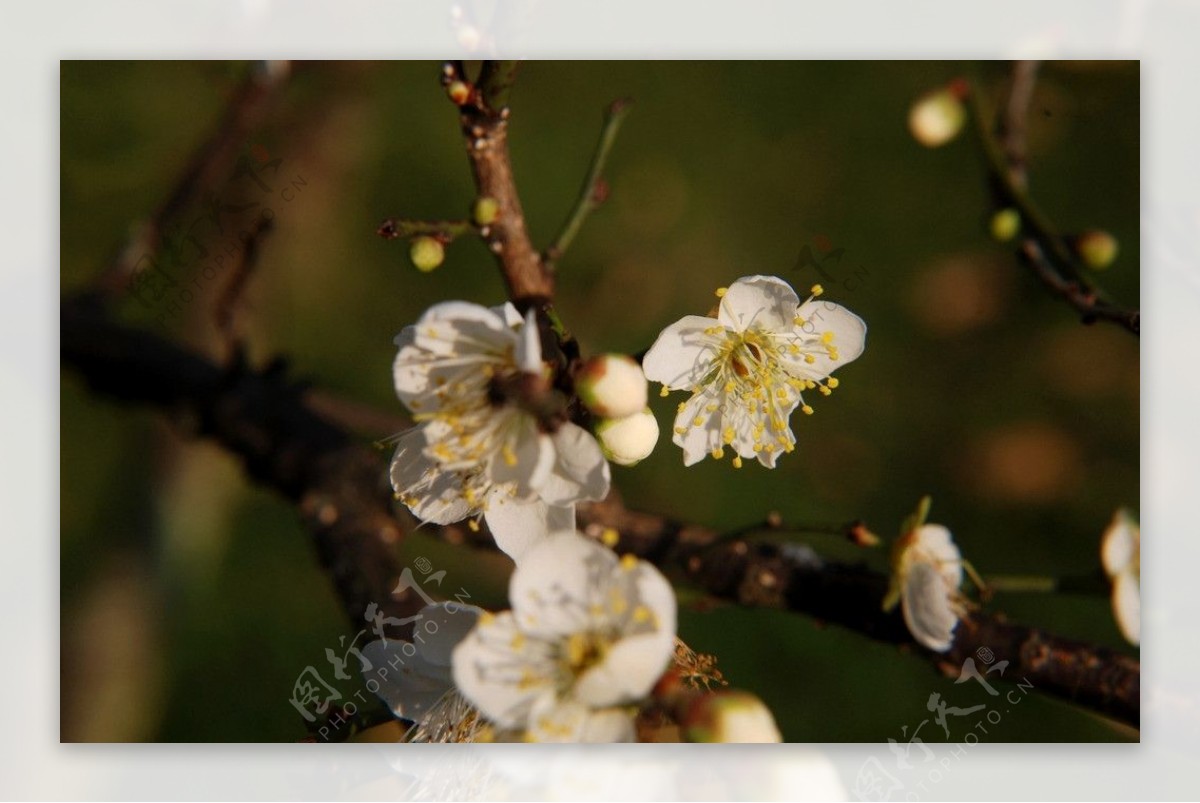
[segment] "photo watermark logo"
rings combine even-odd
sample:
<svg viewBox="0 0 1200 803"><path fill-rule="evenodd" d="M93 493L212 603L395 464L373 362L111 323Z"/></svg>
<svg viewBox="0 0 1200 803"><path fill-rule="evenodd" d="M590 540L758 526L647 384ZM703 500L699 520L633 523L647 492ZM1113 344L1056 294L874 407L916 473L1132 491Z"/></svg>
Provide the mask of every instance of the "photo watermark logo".
<svg viewBox="0 0 1200 803"><path fill-rule="evenodd" d="M364 680L367 693L376 694L391 672L400 671L408 659L414 658L426 636L434 636L439 626L420 613L402 618L387 616L374 601L365 609L363 619L369 625L356 632L347 645L345 635L339 639L338 649L325 647L325 658L332 668L332 679L344 682L340 688L327 681L313 664L304 668L295 681L289 702L304 719L317 740L329 741L357 715L360 704L371 702L364 694L362 688L355 688L352 694L345 694L345 681L357 684ZM422 576L419 580L410 567L404 567L392 596L404 594L411 589L429 606L436 602L422 584L434 584L440 589L447 570L436 571L428 558L418 557L413 565ZM400 655L392 657L386 665L375 666L359 649L360 641L368 633L385 642L395 639L401 646ZM454 595L450 605L465 605L471 594L461 587ZM394 638L395 629L412 625L410 640Z"/></svg>
<svg viewBox="0 0 1200 803"><path fill-rule="evenodd" d="M282 157L273 157L262 145L255 145L239 158L224 197L211 192L202 203L202 210L186 228L178 225L160 233L158 247L143 254L132 264L126 290L145 308L158 311L154 322L163 327L177 316L223 272L245 257L248 245L255 235L249 230L235 228L234 224L257 210L258 225L270 225L276 214L276 206L293 202L307 188L307 180L300 174L281 176ZM145 241L139 238L132 247Z"/></svg>
<svg viewBox="0 0 1200 803"><path fill-rule="evenodd" d="M931 787L941 782L952 770L953 764L966 755L966 748L975 746L990 733L989 727L998 726L1005 715L1022 702L1034 685L1024 677L1016 682L1016 687L1002 694L987 679L993 673L1002 678L1009 664L1007 660L997 661L994 652L985 646L963 662L955 685L976 681L989 695L988 702L962 707L951 705L936 692L930 694L925 708L934 716L922 720L910 734L908 724L901 728L901 740L889 737L888 742L897 773L905 776L903 781L890 771L878 757L872 756L865 761L856 774L852 790L856 799L864 801L921 800ZM951 722L965 719L966 731L950 754L939 759L920 737L921 729L932 721L947 740L952 738ZM919 761L914 763L913 749L918 748Z"/></svg>

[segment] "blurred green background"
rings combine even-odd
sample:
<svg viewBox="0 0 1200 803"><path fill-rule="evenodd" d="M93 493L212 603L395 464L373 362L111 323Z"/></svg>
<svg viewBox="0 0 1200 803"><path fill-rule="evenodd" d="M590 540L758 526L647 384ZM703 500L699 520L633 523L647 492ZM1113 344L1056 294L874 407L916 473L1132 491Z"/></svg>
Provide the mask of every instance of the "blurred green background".
<svg viewBox="0 0 1200 803"><path fill-rule="evenodd" d="M652 459L613 475L628 504L730 529L779 510L787 521L839 522L858 517L889 538L922 494L933 494L933 520L950 526L964 553L985 574L1081 574L1097 569L1100 535L1118 505L1138 506L1138 340L1111 326L1085 327L986 235L987 199L977 148L968 136L935 151L918 146L905 129L908 106L924 91L960 75L976 79L992 104L1008 71L1001 63L535 62L524 65L512 97L511 146L517 179L535 242L548 244L575 199L608 102L625 95L636 100L608 163L612 197L588 222L560 267L559 311L588 351L645 349L665 324L712 306L714 289L748 273L777 274L805 289L815 281L869 323L866 353L842 372L833 398L815 397L816 416L793 418L799 446L774 472L709 460L687 471L665 435ZM350 632L292 507L247 482L234 460L156 414L93 398L74 374L63 372L61 405L62 736L63 740L290 741L304 736L303 722L288 702L296 676L310 664L329 677L323 653ZM496 304L504 290L486 249L473 240L453 244L441 269L421 275L407 261L407 245L374 236L383 217L464 217L474 194L454 111L438 83L438 63L303 64L245 150L281 159L267 199L277 216L246 298L251 357L287 354L297 372L341 396L400 413L391 385L392 337L431 303L451 297ZM137 221L154 209L219 116L247 64L216 62L63 62L61 73L61 275L64 292L88 282ZM697 650L715 653L728 680L765 698L789 741L883 741L921 723L931 691L955 705L987 702L935 673L926 659L796 615L708 605L683 595L680 635ZM1105 227L1121 241L1121 255L1100 281L1131 307L1139 303L1139 71L1136 62L1044 64L1030 118L1031 191L1063 232ZM990 605L1018 621L1125 650L1105 597L1000 594ZM1057 701L1033 695L995 726L986 741L1099 741L1136 739L1136 734ZM506 559L441 545L419 534L406 540L405 560L425 556L482 605L505 607ZM212 353L217 346L210 315L221 280L206 283L169 325L172 334ZM830 282L797 265L803 247L825 243L845 250ZM830 536L808 541L827 556L886 566L885 550L857 551ZM151 323L163 310L128 299L122 311L133 322ZM653 401L665 433L680 395ZM931 721L920 736L934 742L941 734ZM217 197L245 196L240 182Z"/></svg>

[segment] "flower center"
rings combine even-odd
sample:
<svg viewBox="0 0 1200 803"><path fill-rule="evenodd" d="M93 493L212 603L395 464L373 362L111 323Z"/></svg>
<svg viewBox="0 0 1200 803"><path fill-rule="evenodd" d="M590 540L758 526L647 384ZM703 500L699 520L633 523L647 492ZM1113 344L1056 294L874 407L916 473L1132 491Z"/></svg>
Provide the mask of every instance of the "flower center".
<svg viewBox="0 0 1200 803"><path fill-rule="evenodd" d="M564 650L563 659L572 677L577 677L603 660L607 653L609 646L608 640L595 633L574 633L567 639Z"/></svg>

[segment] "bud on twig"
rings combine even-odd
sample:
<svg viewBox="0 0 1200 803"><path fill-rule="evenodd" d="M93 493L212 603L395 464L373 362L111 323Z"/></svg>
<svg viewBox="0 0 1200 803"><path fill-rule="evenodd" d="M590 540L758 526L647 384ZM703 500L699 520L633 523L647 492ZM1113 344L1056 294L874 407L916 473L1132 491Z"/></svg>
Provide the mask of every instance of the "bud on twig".
<svg viewBox="0 0 1200 803"><path fill-rule="evenodd" d="M594 428L603 453L608 460L621 466L633 466L651 454L657 443L660 432L657 420L648 408L629 416L615 419L601 419Z"/></svg>
<svg viewBox="0 0 1200 803"><path fill-rule="evenodd" d="M680 722L681 729L687 741L705 743L781 743L781 735L770 711L760 699L749 693L741 691L718 691L698 696L692 701Z"/></svg>
<svg viewBox="0 0 1200 803"><path fill-rule="evenodd" d="M640 365L630 357L622 354L604 354L591 357L583 363L575 377L576 392L583 404L595 415L606 418L622 418L642 411L647 406L648 384Z"/></svg>
<svg viewBox="0 0 1200 803"><path fill-rule="evenodd" d="M423 272L429 272L440 266L444 260L444 246L438 239L428 236L419 236L413 240L410 249L410 258L416 268Z"/></svg>
<svg viewBox="0 0 1200 803"><path fill-rule="evenodd" d="M1001 243L1010 241L1019 233L1021 226L1021 218L1019 212L1012 208L1005 208L997 211L993 214L989 222L989 232L993 239Z"/></svg>
<svg viewBox="0 0 1200 803"><path fill-rule="evenodd" d="M1118 241L1108 231L1096 229L1086 231L1075 238L1073 245L1086 266L1095 270L1103 270L1112 265L1118 255Z"/></svg>
<svg viewBox="0 0 1200 803"><path fill-rule="evenodd" d="M963 101L966 93L966 85L962 82L956 81L947 86L932 91L919 98L910 109L908 123L910 132L917 141L926 147L935 148L950 142L961 132L968 117Z"/></svg>
<svg viewBox="0 0 1200 803"><path fill-rule="evenodd" d="M475 202L473 207L472 216L475 223L479 226L487 226L493 223L497 219L499 212L499 204L494 198L486 197L479 197Z"/></svg>

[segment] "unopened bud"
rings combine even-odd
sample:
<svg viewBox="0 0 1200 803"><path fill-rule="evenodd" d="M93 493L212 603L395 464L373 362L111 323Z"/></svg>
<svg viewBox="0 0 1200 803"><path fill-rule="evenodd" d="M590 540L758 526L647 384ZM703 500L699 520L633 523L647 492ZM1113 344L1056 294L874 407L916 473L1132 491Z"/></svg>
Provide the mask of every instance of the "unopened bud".
<svg viewBox="0 0 1200 803"><path fill-rule="evenodd" d="M720 691L704 695L689 706L685 716L680 724L687 741L703 743L778 743L782 741L780 732L771 713L762 701L752 694L740 691Z"/></svg>
<svg viewBox="0 0 1200 803"><path fill-rule="evenodd" d="M595 425L595 432L603 453L608 460L621 466L633 466L651 454L657 444L660 430L655 416L647 408L630 416L613 419L602 419Z"/></svg>
<svg viewBox="0 0 1200 803"><path fill-rule="evenodd" d="M410 258L415 267L422 272L429 272L441 265L444 259L444 247L440 241L433 237L425 236L419 236L413 240L410 249Z"/></svg>
<svg viewBox="0 0 1200 803"><path fill-rule="evenodd" d="M642 411L647 405L648 384L641 366L629 356L618 354L605 354L594 356L585 361L575 379L575 389L581 401L593 414L605 418L622 418Z"/></svg>
<svg viewBox="0 0 1200 803"><path fill-rule="evenodd" d="M860 521L853 524L847 529L846 533L849 541L859 547L873 547L878 546L881 542L880 538L868 529L864 523Z"/></svg>
<svg viewBox="0 0 1200 803"><path fill-rule="evenodd" d="M1095 270L1103 270L1109 267L1116 259L1118 252L1118 240L1105 230L1087 230L1077 237L1074 243L1076 251L1087 266Z"/></svg>
<svg viewBox="0 0 1200 803"><path fill-rule="evenodd" d="M992 238L999 242L1007 242L1013 239L1020 231L1021 219L1019 212L1012 208L1004 208L994 213L989 222L989 230Z"/></svg>
<svg viewBox="0 0 1200 803"><path fill-rule="evenodd" d="M452 102L459 106L467 102L470 96L470 87L464 82L460 80L456 80L449 83L446 90L448 96Z"/></svg>
<svg viewBox="0 0 1200 803"><path fill-rule="evenodd" d="M475 200L472 213L474 222L480 226L486 226L491 224L497 219L499 212L499 203L494 198L488 197L481 197Z"/></svg>
<svg viewBox="0 0 1200 803"><path fill-rule="evenodd" d="M948 86L929 92L917 100L910 109L908 120L909 132L922 145L932 148L941 146L955 138L962 130L966 121L966 110L962 101L962 93L953 86Z"/></svg>

